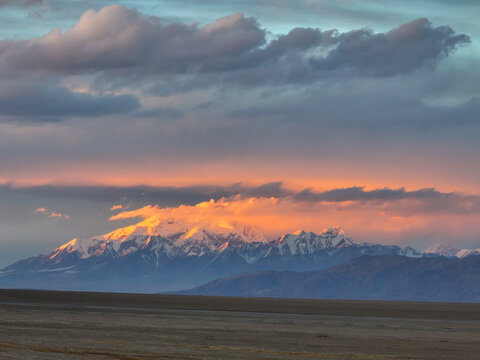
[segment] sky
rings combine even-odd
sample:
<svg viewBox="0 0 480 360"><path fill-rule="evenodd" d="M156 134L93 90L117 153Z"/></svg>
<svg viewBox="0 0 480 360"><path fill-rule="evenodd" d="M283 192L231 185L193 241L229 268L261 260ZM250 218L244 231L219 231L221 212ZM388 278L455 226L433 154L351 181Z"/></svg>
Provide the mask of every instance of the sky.
<svg viewBox="0 0 480 360"><path fill-rule="evenodd" d="M421 250L438 242L466 248L480 247L480 29L477 24L480 4L477 0L413 0L408 2L393 0L174 0L154 1L0 0L0 266L48 251L76 237L86 238L134 223L154 210L163 214L208 212L212 217L253 223L271 237L302 228L315 231L338 224L356 241L408 245Z"/></svg>

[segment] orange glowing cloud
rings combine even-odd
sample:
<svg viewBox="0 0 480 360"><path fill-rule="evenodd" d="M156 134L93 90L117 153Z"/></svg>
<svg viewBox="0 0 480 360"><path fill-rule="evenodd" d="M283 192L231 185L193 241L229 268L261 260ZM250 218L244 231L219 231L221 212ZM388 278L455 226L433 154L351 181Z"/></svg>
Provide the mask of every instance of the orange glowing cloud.
<svg viewBox="0 0 480 360"><path fill-rule="evenodd" d="M46 210L48 209L41 207L43 208L39 208L35 209L33 213L36 214L42 214L48 217L53 218L66 219L70 219L70 216L66 214L59 213L59 212L52 211Z"/></svg>
<svg viewBox="0 0 480 360"><path fill-rule="evenodd" d="M190 224L203 223L209 223L221 228L228 229L241 224L248 224L255 225L266 230L270 229L272 224L276 222L276 215L268 215L269 210L271 213L280 200L275 198L242 198L238 196L231 200L225 199L221 199L217 201L211 200L206 202L202 202L192 206L188 205L181 205L177 207L163 208L156 206L149 205L142 208L130 211L125 211L110 217L110 220L120 220L141 217L144 221L156 219L165 219L173 218ZM195 231L194 227L191 231ZM275 229L279 226L274 226Z"/></svg>
<svg viewBox="0 0 480 360"><path fill-rule="evenodd" d="M309 203L296 201L292 198L243 198L239 196L229 199L212 200L191 206L183 205L176 207L162 208L150 205L136 210L122 212L111 217L110 220L122 220L136 218L141 218L147 227L147 222L156 222L173 218L191 224L192 237L195 231L195 224L208 223L225 229L249 224L256 227L267 237L275 237L285 233L292 233L300 228L310 231L321 232L325 227L339 225L358 241L375 241L395 243L403 243L407 237L411 239L413 234L429 236L455 234L465 235L465 230L477 235L480 230L478 219L478 214L466 214L422 213L415 215L404 211L410 200L402 200L402 211L395 211L381 202L353 202L349 201L344 203L322 202ZM413 199L412 207L418 206Z"/></svg>

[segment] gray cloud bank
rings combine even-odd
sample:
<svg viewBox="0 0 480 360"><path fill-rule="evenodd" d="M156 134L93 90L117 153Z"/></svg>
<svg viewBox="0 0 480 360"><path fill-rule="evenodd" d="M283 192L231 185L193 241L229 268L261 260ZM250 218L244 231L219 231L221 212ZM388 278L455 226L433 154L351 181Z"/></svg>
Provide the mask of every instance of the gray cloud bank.
<svg viewBox="0 0 480 360"><path fill-rule="evenodd" d="M433 27L427 19L422 18L410 22L388 32L376 34L369 30L357 30L338 35L337 47L328 53L326 57L318 59L312 59L314 66L320 69L334 69L345 68L356 69L361 73L373 76L388 76L402 73L406 73L425 66L433 67L442 58L446 56L459 45L470 42L469 37L463 34L458 35L448 26Z"/></svg>
<svg viewBox="0 0 480 360"><path fill-rule="evenodd" d="M124 113L138 109L141 105L135 96L127 94L123 95L103 95L97 96L86 93L73 92L63 87L53 84L44 84L16 84L10 87L7 93L0 97L0 115L42 118L46 121L55 121L60 119L65 116L99 116L107 114Z"/></svg>
<svg viewBox="0 0 480 360"><path fill-rule="evenodd" d="M97 202L133 204L133 207L149 204L158 204L165 207L176 206L184 204L191 205L212 199L240 197L254 197L259 198L272 197L280 199L286 199L301 203L355 203L359 204L376 203L391 204L386 209L407 216L420 213L425 214L449 213L459 215L480 214L480 196L476 195L453 192L446 193L430 188L409 191L404 188L383 188L371 190L366 190L362 187L353 187L333 189L321 192L306 189L299 191L294 191L284 186L283 182L273 182L256 186L252 186L240 183L227 186L209 185L177 187L171 186L86 186L64 185L19 186L11 184L0 185L0 191L21 193L51 198L74 199L86 199ZM409 206L397 206L393 204L410 201Z"/></svg>
<svg viewBox="0 0 480 360"><path fill-rule="evenodd" d="M92 10L86 12L76 25L64 32L57 28L43 37L22 41L0 41L0 64L4 67L22 70L43 70L58 73L72 73L121 69L133 69L147 73L165 74L180 73L224 72L273 65L296 72L295 66L300 65L303 72L326 72L350 69L363 75L374 76L386 76L410 72L425 66L433 66L457 47L470 41L468 35L457 34L448 26L433 27L427 19L418 19L385 33L375 33L371 30L363 29L342 33L336 30L325 30L306 28L295 28L287 34L277 36L271 41L267 40L267 31L262 28L255 18L247 17L239 13L219 19L202 27L196 24L168 23L157 17L143 15L134 9L127 9L120 5L113 5L96 12Z"/></svg>

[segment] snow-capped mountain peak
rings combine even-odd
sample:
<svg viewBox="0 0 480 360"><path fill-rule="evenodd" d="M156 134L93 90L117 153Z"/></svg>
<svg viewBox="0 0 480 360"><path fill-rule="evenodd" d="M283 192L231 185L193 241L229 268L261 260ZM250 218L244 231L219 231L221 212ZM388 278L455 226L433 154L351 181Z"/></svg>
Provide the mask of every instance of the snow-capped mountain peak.
<svg viewBox="0 0 480 360"><path fill-rule="evenodd" d="M176 234L184 233L188 233L189 227L185 224L174 219L169 219L163 220L157 216L153 216L136 224L129 226L117 229L109 233L102 235L101 237L106 240L118 240L123 241L132 236L149 236L153 235L158 236L169 237Z"/></svg>
<svg viewBox="0 0 480 360"><path fill-rule="evenodd" d="M222 221L218 223L193 221L189 223L175 219L163 219L153 216L136 224L117 229L104 235L96 236L89 239L74 239L52 251L49 255L52 259L60 254L76 253L82 259L102 254L107 250L113 250L120 256L129 254L139 249L150 249L157 253L162 252L169 256L187 255L192 256L201 256L207 253L223 252L229 247L229 243L239 244L266 243L265 237L255 228L251 226L241 225L234 226Z"/></svg>
<svg viewBox="0 0 480 360"><path fill-rule="evenodd" d="M424 252L428 254L436 254L442 256L456 256L456 255L460 250L460 249L452 247L452 246L444 244L436 244L426 249Z"/></svg>
<svg viewBox="0 0 480 360"><path fill-rule="evenodd" d="M424 250L424 253L429 254L433 254L441 256L450 257L454 257L461 258L474 255L480 255L480 248L476 249L461 249L455 248L449 245L443 244L436 244Z"/></svg>
<svg viewBox="0 0 480 360"><path fill-rule="evenodd" d="M86 239L74 239L49 253L47 257L60 261L61 255L75 254L81 259L108 254L115 256L124 256L142 249L151 251L157 258L163 254L171 258L182 256L202 256L208 254L218 254L228 250L237 251L242 258L249 263L257 261L261 256L267 256L275 247L282 256L306 255L329 249L335 249L354 245L353 241L349 238L341 227L337 226L326 228L319 234L303 230L299 230L282 236L276 240L267 240L257 228L246 225L232 225L221 221L217 223L196 221L188 222L172 218L164 219L157 216L153 216L133 225L120 228L106 234Z"/></svg>
<svg viewBox="0 0 480 360"><path fill-rule="evenodd" d="M92 238L87 240L74 238L74 239L49 253L48 255L50 259L60 261L60 256L73 253L77 253L80 258L87 258L95 254L93 250L95 248L98 253L100 247L106 242L104 240Z"/></svg>
<svg viewBox="0 0 480 360"><path fill-rule="evenodd" d="M265 239L257 230L250 226L241 225L237 226L231 225L224 221L214 222L201 222L196 220L189 222L182 221L172 218L165 220L158 216L154 216L137 223L137 224L117 229L100 237L106 240L115 240L124 241L133 237L144 236L154 236L168 238L175 236L182 240L191 240L203 241L205 233L226 235L231 234L238 234L245 242L258 241L265 241Z"/></svg>
<svg viewBox="0 0 480 360"><path fill-rule="evenodd" d="M61 254L75 253L82 259L103 254L107 251L113 252L120 256L126 255L141 249L150 249L158 255L164 252L168 257L185 256L200 256L210 253L220 253L228 249L241 248L251 250L241 252L241 256L248 262L256 261L263 254L269 254L272 248L277 248L281 255L287 256L311 254L328 249L335 249L355 245L342 228L338 226L326 228L319 234L303 230L299 230L282 236L276 240L268 241L257 228L246 225L239 225L233 226L224 222L214 223L193 221L189 223L175 219L164 219L154 216L136 224L121 228L100 236L95 236L89 239L74 239L68 243L52 251L48 256L53 259ZM253 250L266 246L271 249L264 251Z"/></svg>
<svg viewBox="0 0 480 360"><path fill-rule="evenodd" d="M354 245L354 242L349 238L341 227L336 226L334 227L326 228L319 234L302 230L298 230L290 234L286 234L281 237L278 245L283 255L287 252L291 255L304 254L309 254L326 249Z"/></svg>

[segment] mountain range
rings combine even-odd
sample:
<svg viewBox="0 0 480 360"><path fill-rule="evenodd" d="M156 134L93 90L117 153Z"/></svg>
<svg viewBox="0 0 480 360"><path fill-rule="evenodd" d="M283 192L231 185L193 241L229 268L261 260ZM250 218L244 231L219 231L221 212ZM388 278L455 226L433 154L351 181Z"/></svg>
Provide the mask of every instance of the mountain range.
<svg viewBox="0 0 480 360"><path fill-rule="evenodd" d="M202 295L297 298L346 299L363 300L439 301L448 302L480 302L480 256L465 257L461 259L440 257L411 258L400 256L364 256L325 270L306 272L289 272L267 271L242 274L216 280L190 290L180 292L181 294Z"/></svg>
<svg viewBox="0 0 480 360"><path fill-rule="evenodd" d="M338 226L325 229L318 234L301 230L272 239L267 239L254 227L242 225L234 226L224 223L190 222L153 216L134 225L121 228L106 234L86 239L75 239L53 250L47 254L21 260L0 270L0 287L9 288L135 292L157 292L176 291L191 288L219 278L246 272L269 271L310 271L326 269L363 256L397 255L412 258L440 256L418 252L410 247L402 248L398 246L355 242Z"/></svg>

